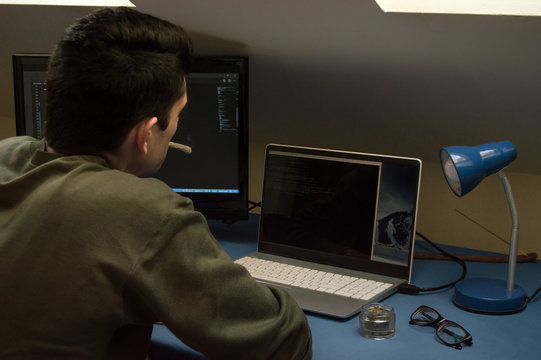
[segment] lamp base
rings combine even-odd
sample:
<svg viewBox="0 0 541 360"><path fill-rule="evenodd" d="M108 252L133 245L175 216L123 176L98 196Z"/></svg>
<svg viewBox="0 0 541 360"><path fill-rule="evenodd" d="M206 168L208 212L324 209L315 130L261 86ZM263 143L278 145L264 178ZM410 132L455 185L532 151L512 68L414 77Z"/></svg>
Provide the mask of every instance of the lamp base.
<svg viewBox="0 0 541 360"><path fill-rule="evenodd" d="M526 295L524 290L520 286L515 285L512 291L508 291L506 281L497 279L483 278L475 278L471 279L466 279L459 282L455 285L455 293L453 299L453 303L461 309L477 313L499 315L516 313L521 311L526 308Z"/></svg>

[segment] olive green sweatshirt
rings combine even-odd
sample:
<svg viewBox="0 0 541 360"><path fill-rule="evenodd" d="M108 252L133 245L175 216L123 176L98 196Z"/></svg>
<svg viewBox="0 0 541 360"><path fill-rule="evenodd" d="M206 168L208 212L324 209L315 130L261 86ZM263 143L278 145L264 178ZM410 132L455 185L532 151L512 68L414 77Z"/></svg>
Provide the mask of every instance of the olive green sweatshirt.
<svg viewBox="0 0 541 360"><path fill-rule="evenodd" d="M145 359L153 323L161 320L183 342L212 359L306 359L311 357L311 335L305 316L294 301L283 291L256 283L242 266L233 263L212 235L203 216L193 210L191 201L174 193L168 186L156 179L144 179L110 168L103 158L96 156L63 156L44 152L44 141L18 137L0 141L0 359Z"/></svg>

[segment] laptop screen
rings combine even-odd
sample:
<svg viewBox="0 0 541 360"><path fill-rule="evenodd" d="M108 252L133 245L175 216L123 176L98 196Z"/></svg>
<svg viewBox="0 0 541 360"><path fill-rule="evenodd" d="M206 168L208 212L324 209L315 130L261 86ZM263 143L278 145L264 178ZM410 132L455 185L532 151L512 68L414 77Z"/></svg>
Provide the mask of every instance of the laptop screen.
<svg viewBox="0 0 541 360"><path fill-rule="evenodd" d="M416 159L275 145L269 145L267 149L259 246L261 251L294 258L390 276L400 277L409 280L420 177L420 161Z"/></svg>

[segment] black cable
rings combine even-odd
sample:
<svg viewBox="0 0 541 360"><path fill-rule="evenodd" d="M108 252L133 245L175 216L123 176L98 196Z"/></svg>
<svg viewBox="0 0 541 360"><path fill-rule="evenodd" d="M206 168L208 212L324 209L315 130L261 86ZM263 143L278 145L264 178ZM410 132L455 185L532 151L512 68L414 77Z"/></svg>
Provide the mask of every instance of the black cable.
<svg viewBox="0 0 541 360"><path fill-rule="evenodd" d="M254 209L254 208L261 207L262 203L260 200L260 202L248 201L249 204L253 206L249 207L248 211L250 211Z"/></svg>
<svg viewBox="0 0 541 360"><path fill-rule="evenodd" d="M415 234L428 243L443 254L449 257L454 261L458 262L462 266L463 270L462 274L459 279L444 285L428 288L421 288L415 285L409 284L404 284L400 285L398 291L405 294L416 295L422 292L430 292L440 290L454 286L458 282L462 280L466 277L467 271L465 262L461 259L438 246L426 237L418 232Z"/></svg>
<svg viewBox="0 0 541 360"><path fill-rule="evenodd" d="M541 291L541 287L539 288L534 292L532 296L526 296L526 303L530 302L533 298L535 298L540 291Z"/></svg>
<svg viewBox="0 0 541 360"><path fill-rule="evenodd" d="M255 208L260 207L262 203L260 202L248 201L248 204L252 205L248 208L248 212L249 212ZM230 226L238 221L236 220L223 220L222 222L227 225Z"/></svg>

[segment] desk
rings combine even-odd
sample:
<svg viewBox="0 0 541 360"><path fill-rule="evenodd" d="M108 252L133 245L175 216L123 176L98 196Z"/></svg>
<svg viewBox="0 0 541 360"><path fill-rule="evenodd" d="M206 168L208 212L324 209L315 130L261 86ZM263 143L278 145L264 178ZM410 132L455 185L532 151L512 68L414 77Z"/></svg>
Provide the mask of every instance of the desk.
<svg viewBox="0 0 541 360"><path fill-rule="evenodd" d="M529 304L525 310L517 314L500 316L474 314L459 309L452 304L453 289L433 293L413 296L409 295L395 294L383 301L395 307L396 317L396 333L393 338L385 340L369 340L359 335L359 324L357 316L344 320L337 320L312 314L307 314L313 337L313 359L418 359L422 358L453 359L541 359L541 294ZM433 328L409 325L409 316L419 305L428 305L438 310L443 317L461 324L472 334L474 344L470 347L465 346L460 350L445 346L438 341ZM234 260L255 249L258 227L258 215L250 215L249 220L236 223L230 227L216 221L209 222L212 231L223 247ZM421 287L432 287L455 280L461 273L461 267L456 263L448 261L420 260L415 259L413 267L412 283ZM152 360L187 359L205 359L202 355L195 352L180 341L164 325L155 325L152 336L150 354ZM516 283L524 288L527 294L531 295L541 284L541 262L517 264ZM468 277L488 277L505 279L507 275L507 264L477 263L467 262ZM416 251L424 252L433 251L431 247L423 242L417 242ZM474 251L450 247L444 247L454 253L477 253Z"/></svg>

